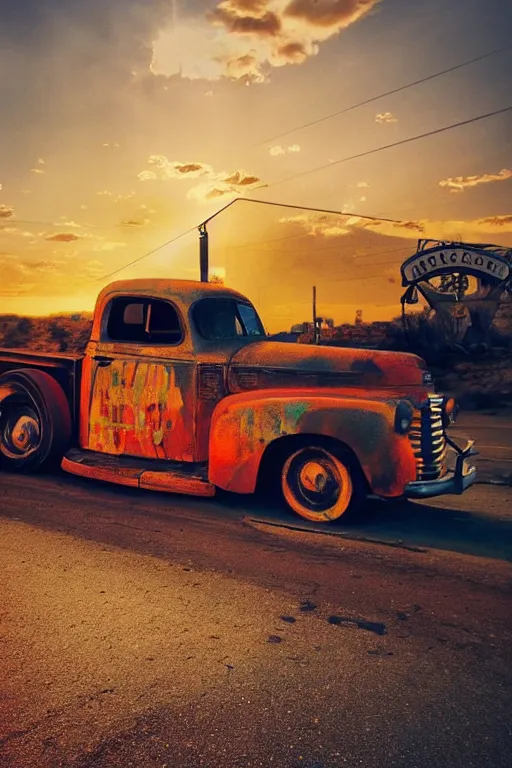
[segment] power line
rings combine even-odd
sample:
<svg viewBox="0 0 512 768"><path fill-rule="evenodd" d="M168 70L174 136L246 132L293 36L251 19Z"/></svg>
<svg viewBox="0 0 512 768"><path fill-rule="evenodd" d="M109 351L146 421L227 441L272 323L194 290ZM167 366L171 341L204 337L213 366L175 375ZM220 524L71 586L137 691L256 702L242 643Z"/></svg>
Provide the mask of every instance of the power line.
<svg viewBox="0 0 512 768"><path fill-rule="evenodd" d="M289 204L272 201L243 197L237 197L225 205L199 224L198 228L204 227L222 213L238 202L246 202L269 206L273 207L286 208L294 210L309 211L326 214L357 218L372 221L384 221L392 223L399 223L399 220L393 219L389 219L351 212L347 212L336 210ZM272 186L276 183L266 186Z"/></svg>
<svg viewBox="0 0 512 768"><path fill-rule="evenodd" d="M197 226L194 226L148 252L143 254L130 262L107 274L100 277L93 278L94 281L104 280L109 278L150 256L167 246L177 241L183 237L197 230Z"/></svg>
<svg viewBox="0 0 512 768"><path fill-rule="evenodd" d="M324 164L316 167L293 175L279 181L267 184L267 188L279 185L327 168L356 159L371 155L388 149L400 146L445 132L455 128L461 127L508 112L512 109L512 105L501 109L461 121L411 137L378 147ZM372 217L376 219L379 217Z"/></svg>
<svg viewBox="0 0 512 768"><path fill-rule="evenodd" d="M96 281L106 279L139 262L194 231L199 230L237 202L246 202L296 210L310 211L353 218L362 219L372 221L384 221L390 223L400 223L399 220L345 212L328 209L320 209L304 206L292 205L270 201L265 201L242 197L234 199L199 224L192 227L166 242L160 245L148 252L143 254L132 261L122 266L108 274L101 277L93 278Z"/></svg>
<svg viewBox="0 0 512 768"><path fill-rule="evenodd" d="M259 146L271 142L289 135L295 132L312 126L349 112L366 105L386 97L400 92L457 70L511 49L510 45L492 51L430 75L362 101L340 110L303 124L257 143L252 146Z"/></svg>

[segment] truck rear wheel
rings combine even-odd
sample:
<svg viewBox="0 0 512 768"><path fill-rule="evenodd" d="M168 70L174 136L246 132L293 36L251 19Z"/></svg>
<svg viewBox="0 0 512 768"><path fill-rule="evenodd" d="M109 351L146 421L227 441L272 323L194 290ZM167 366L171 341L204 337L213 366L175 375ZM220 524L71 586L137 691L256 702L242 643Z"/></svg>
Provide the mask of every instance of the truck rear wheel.
<svg viewBox="0 0 512 768"><path fill-rule="evenodd" d="M364 496L364 492L359 475L349 457L329 448L311 445L302 447L292 453L284 462L281 473L281 487L284 498L289 508L302 517L310 521L319 523L335 521L342 516L352 517L359 507Z"/></svg>
<svg viewBox="0 0 512 768"><path fill-rule="evenodd" d="M71 420L69 406L65 395L59 384L48 374L39 370L21 369L8 372L0 376L0 388L10 393L0 403L0 464L4 470L16 472L32 472L47 468L61 459L69 443L71 436Z"/></svg>

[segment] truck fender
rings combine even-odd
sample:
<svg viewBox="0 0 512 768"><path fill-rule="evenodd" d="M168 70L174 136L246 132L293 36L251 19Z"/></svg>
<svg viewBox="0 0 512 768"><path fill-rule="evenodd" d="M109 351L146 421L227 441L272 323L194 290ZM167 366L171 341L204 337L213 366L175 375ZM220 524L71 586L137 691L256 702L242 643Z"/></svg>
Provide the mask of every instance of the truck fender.
<svg viewBox="0 0 512 768"><path fill-rule="evenodd" d="M312 393L269 390L262 392L249 392L228 396L217 405L212 417L209 442L209 481L221 489L246 494L255 492L262 459L266 451L279 440L290 440L290 436L310 436L312 444L320 438L332 439L349 448L357 460L372 493L386 497L401 496L407 483L416 478L416 465L412 449L407 435L398 434L394 429L396 400L380 401Z"/></svg>

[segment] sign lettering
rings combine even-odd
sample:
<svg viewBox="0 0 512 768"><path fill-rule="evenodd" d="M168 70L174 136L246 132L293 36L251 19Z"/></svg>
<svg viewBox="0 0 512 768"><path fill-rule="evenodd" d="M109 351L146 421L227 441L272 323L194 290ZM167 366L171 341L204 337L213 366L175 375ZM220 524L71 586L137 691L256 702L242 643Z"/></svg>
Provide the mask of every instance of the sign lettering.
<svg viewBox="0 0 512 768"><path fill-rule="evenodd" d="M467 248L461 248L447 249L442 247L429 252L419 252L405 262L401 267L403 281L403 285L407 285L452 271L458 271L493 278L497 281L504 281L510 276L510 268L508 263L498 255L483 255L477 251Z"/></svg>

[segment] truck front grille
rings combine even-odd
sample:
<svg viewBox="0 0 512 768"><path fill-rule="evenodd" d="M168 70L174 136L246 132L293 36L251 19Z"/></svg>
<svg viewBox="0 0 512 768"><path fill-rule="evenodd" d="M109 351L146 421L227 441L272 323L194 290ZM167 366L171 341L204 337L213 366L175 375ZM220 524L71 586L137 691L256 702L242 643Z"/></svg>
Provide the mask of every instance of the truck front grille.
<svg viewBox="0 0 512 768"><path fill-rule="evenodd" d="M409 433L409 437L416 461L417 473L417 480L434 480L444 475L446 471L446 442L442 420L442 414L443 398L435 395L430 395L425 403L415 412Z"/></svg>

